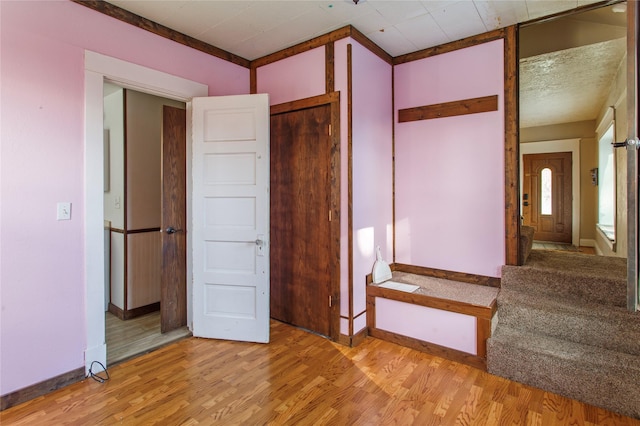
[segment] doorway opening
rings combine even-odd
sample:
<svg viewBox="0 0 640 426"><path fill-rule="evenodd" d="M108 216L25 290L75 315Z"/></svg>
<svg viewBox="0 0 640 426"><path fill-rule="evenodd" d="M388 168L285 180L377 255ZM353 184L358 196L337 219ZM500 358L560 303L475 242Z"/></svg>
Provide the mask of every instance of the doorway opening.
<svg viewBox="0 0 640 426"><path fill-rule="evenodd" d="M105 82L104 87L104 204L105 236L105 313L107 356L109 366L187 336L191 334L186 325L186 296L176 296L174 291L165 291L166 284L172 287L185 286L186 270L171 264L177 261L183 265L186 257L186 244L177 245L181 249L167 259L167 240L185 239L184 235L172 236L163 232L166 211L179 212L180 220L172 220L171 225L181 222L184 229L185 202L177 203L176 199L184 196L184 188L166 188L166 184L171 181L171 169L163 167L163 160L175 163L185 162L186 143L184 134L175 152L164 149L172 131L166 131L167 107L178 109L182 123L177 125L180 130L186 127L185 103L141 92ZM173 312L167 310L165 305L178 306L182 318L174 318ZM186 172L184 165L180 169L181 177L180 181L184 182ZM172 276L167 279L167 269Z"/></svg>
<svg viewBox="0 0 640 426"><path fill-rule="evenodd" d="M568 247L556 246L551 247L609 256L626 257L626 250L611 251L603 242L597 230L598 210L598 189L591 176L598 167L598 128L611 106L619 110L619 115L626 115L626 13L619 13L620 7L606 6L522 26L519 35L520 116L521 188L521 208L523 225L529 225L542 226L537 219L544 220L557 231L563 227L563 238L556 232L536 232L534 247L542 248L546 245L564 244ZM529 154L556 156L558 152L571 152L571 197L567 197L568 186L561 184L552 185L549 193L552 203L543 206L539 201L540 193L532 194L531 179L535 180L533 189L542 185L542 175L525 170L524 157ZM626 170L618 170L618 192L626 191ZM617 208L618 223L626 223L626 206L619 202ZM566 215L560 222L554 215L561 212ZM552 209L547 215L541 209L546 206ZM572 214L568 215L568 207L572 208Z"/></svg>
<svg viewBox="0 0 640 426"><path fill-rule="evenodd" d="M85 51L85 237L85 300L86 338L85 361L85 373L88 374L94 361L107 365L105 329L105 263L104 259L105 247L104 212L104 126L103 121L104 81L107 80L124 87L188 103L194 97L208 96L208 87L205 85L90 51ZM191 263L188 257L187 262L187 294L191 294L190 279L192 272L189 267ZM190 174L190 148L187 144L187 174ZM191 299L187 298L187 323L190 322ZM187 207L190 203L190 187L186 187ZM187 220L191 215L187 211Z"/></svg>

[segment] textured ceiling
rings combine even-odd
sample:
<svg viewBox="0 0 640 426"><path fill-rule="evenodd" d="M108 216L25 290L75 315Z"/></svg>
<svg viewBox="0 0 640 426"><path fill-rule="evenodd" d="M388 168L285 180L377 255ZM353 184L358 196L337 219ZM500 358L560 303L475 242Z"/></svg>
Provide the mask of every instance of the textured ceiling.
<svg viewBox="0 0 640 426"><path fill-rule="evenodd" d="M570 122L592 120L596 118L606 99L626 50L626 39L623 38L526 58L520 61L520 124L522 128Z"/></svg>

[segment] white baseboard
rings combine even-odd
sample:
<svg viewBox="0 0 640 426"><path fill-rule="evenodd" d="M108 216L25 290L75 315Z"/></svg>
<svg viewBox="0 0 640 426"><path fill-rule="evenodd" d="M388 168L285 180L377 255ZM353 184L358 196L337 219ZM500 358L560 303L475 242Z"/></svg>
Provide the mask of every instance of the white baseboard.
<svg viewBox="0 0 640 426"><path fill-rule="evenodd" d="M104 370L96 363L92 368L91 364L95 361L99 362L106 367L107 349L106 344L103 344L92 347L85 350L85 375L88 376L89 374L89 370L91 369L93 373L100 372Z"/></svg>
<svg viewBox="0 0 640 426"><path fill-rule="evenodd" d="M596 241L593 239L580 239L580 246L587 247L596 247Z"/></svg>

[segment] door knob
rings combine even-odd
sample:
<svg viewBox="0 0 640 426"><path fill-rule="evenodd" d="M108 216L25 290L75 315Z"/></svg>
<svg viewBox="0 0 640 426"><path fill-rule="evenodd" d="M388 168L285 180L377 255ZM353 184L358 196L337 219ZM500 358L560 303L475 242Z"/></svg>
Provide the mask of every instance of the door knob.
<svg viewBox="0 0 640 426"><path fill-rule="evenodd" d="M170 226L170 227L167 228L166 231L167 234L173 234L177 232L181 232L183 230L181 229L175 229L175 228Z"/></svg>

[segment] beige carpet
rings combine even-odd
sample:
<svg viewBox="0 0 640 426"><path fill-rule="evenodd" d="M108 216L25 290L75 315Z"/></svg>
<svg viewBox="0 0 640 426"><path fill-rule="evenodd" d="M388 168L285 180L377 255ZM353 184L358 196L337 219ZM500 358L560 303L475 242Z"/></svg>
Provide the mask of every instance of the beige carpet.
<svg viewBox="0 0 640 426"><path fill-rule="evenodd" d="M502 286L497 299L497 328L488 342L488 372L633 417L640 418L640 394L637 390L640 379L640 314L626 311L626 259L607 258L570 252L533 250L524 266L504 266L502 277Z"/></svg>

